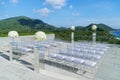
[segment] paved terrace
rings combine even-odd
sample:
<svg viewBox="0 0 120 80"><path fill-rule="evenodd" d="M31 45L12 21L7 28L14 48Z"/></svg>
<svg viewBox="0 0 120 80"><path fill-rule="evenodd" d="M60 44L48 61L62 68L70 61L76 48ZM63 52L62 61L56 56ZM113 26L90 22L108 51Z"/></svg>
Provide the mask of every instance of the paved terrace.
<svg viewBox="0 0 120 80"><path fill-rule="evenodd" d="M102 64L98 70L97 74L96 75L96 79L94 80L120 80L120 45L111 45L111 46L106 53L106 55L104 57Z"/></svg>

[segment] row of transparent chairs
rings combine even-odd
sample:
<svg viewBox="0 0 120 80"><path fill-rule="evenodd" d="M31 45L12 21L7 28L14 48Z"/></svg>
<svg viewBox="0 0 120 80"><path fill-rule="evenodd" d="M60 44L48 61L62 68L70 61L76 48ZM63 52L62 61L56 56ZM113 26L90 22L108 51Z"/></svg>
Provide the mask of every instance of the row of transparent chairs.
<svg viewBox="0 0 120 80"><path fill-rule="evenodd" d="M84 67L88 67L92 68L91 70L91 73L94 73L95 69L94 72L92 69L94 69L96 67L97 63L97 61L101 59L102 56L108 48L106 45L96 45L98 44L90 46L89 44L75 45L72 44L72 45L68 43L67 50L64 49L60 49L58 53L58 51L54 53L55 52L48 54L48 57L52 58L55 60L53 61L58 60L62 62L70 62L71 64L74 63L79 65L83 65Z"/></svg>
<svg viewBox="0 0 120 80"><path fill-rule="evenodd" d="M17 50L21 53L23 54L27 54L28 52L32 52L33 54L33 50L36 46L39 50L39 58L42 59L46 59L54 61L58 61L62 63L60 64L63 64L77 67L78 68L80 69L82 68L78 66L85 66L81 69L83 70L86 68L84 67L90 67L91 69L92 70L97 65L97 61L101 59L102 56L107 49L108 47L105 45L100 45L102 44L96 45L98 44L93 45L89 44L73 44L75 45L68 43L56 41L52 41L46 40L48 41L42 41L40 42L32 40L27 39L21 40L21 42L11 42L11 43L13 50ZM55 52L51 52L56 48L58 48ZM92 72L90 73L94 73L94 71L90 71ZM41 49L44 47L46 49ZM44 51L48 51L47 53ZM48 58L44 57L47 56ZM62 47L65 46L64 48Z"/></svg>

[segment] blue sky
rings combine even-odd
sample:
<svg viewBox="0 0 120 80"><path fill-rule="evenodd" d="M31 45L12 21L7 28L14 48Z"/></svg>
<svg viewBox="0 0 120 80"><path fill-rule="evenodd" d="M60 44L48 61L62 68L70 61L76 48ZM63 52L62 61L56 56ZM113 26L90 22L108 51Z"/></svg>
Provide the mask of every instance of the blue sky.
<svg viewBox="0 0 120 80"><path fill-rule="evenodd" d="M0 20L11 17L20 16L28 16L28 17L42 20L47 23L60 27L62 26L66 27L70 27L72 25L79 26L77 25L85 26L90 24L91 23L103 23L108 25L114 28L120 28L120 4L119 6L120 0L0 0Z"/></svg>

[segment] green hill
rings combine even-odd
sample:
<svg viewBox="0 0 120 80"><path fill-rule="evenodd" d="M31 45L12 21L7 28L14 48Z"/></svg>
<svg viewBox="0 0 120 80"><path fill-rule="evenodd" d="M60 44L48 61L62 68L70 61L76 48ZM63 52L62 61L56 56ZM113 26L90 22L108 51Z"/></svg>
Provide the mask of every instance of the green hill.
<svg viewBox="0 0 120 80"><path fill-rule="evenodd" d="M86 27L87 30L91 30L91 26L94 25L98 26L97 27L97 30L100 31L111 31L116 30L107 25L100 23L102 24L91 24L87 26Z"/></svg>
<svg viewBox="0 0 120 80"><path fill-rule="evenodd" d="M69 28L62 27L58 28L54 26L50 25L46 23L41 20L37 19L33 19L25 16L17 16L19 17L14 17L2 20L0 20L0 33L5 33L9 31L14 30L21 32L30 32L38 30L49 31L60 30L64 30ZM95 24L98 28L97 30L100 31L111 31L116 30L107 25L103 24ZM91 24L87 26L76 26L76 30L83 30L81 31L87 30L91 30L91 27L93 24Z"/></svg>
<svg viewBox="0 0 120 80"><path fill-rule="evenodd" d="M68 28L64 27L59 27L59 28L52 25L50 25L42 21L42 20L30 18L25 16L19 16L17 17L13 17L1 20L0 21L0 36L7 36L7 33L12 30L16 30L17 31L21 34L23 35L34 34L36 31L41 30L47 32L54 32L56 35L59 31L59 34L63 34L64 33L62 32L67 33L72 31ZM87 32L91 32L91 27L93 24L91 24L87 26L76 26L76 32L79 34L86 34ZM97 25L98 28L97 31L107 31L107 32L115 30L115 29L112 28L107 25L103 24L94 24L96 25Z"/></svg>
<svg viewBox="0 0 120 80"><path fill-rule="evenodd" d="M15 30L19 32L29 32L37 30L44 30L42 31L47 30L54 30L57 28L53 26L43 22L44 21L42 21L38 19L34 19L24 16L17 16L19 17L14 17L2 20L0 20L0 33L5 33L12 30Z"/></svg>
<svg viewBox="0 0 120 80"><path fill-rule="evenodd" d="M97 31L114 31L116 29L114 29L109 26L105 24L101 24L103 23L99 24L91 24L87 26L76 26L76 30L87 31L85 30L90 31L91 31L91 29L92 25L96 25L97 27Z"/></svg>

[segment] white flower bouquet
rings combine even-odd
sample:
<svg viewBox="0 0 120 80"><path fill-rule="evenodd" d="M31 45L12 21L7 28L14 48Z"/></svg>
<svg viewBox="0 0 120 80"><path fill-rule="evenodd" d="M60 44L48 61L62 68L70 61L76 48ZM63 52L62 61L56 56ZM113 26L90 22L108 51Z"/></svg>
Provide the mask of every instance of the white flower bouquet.
<svg viewBox="0 0 120 80"><path fill-rule="evenodd" d="M8 37L13 37L11 38L19 37L19 35L17 31L9 31L8 33Z"/></svg>
<svg viewBox="0 0 120 80"><path fill-rule="evenodd" d="M94 26L93 24L92 29L94 32L97 28L97 26L95 25Z"/></svg>
<svg viewBox="0 0 120 80"><path fill-rule="evenodd" d="M43 31L39 31L35 33L35 39L39 41L46 40L46 35Z"/></svg>
<svg viewBox="0 0 120 80"><path fill-rule="evenodd" d="M75 26L71 26L70 29L74 31L75 30Z"/></svg>

